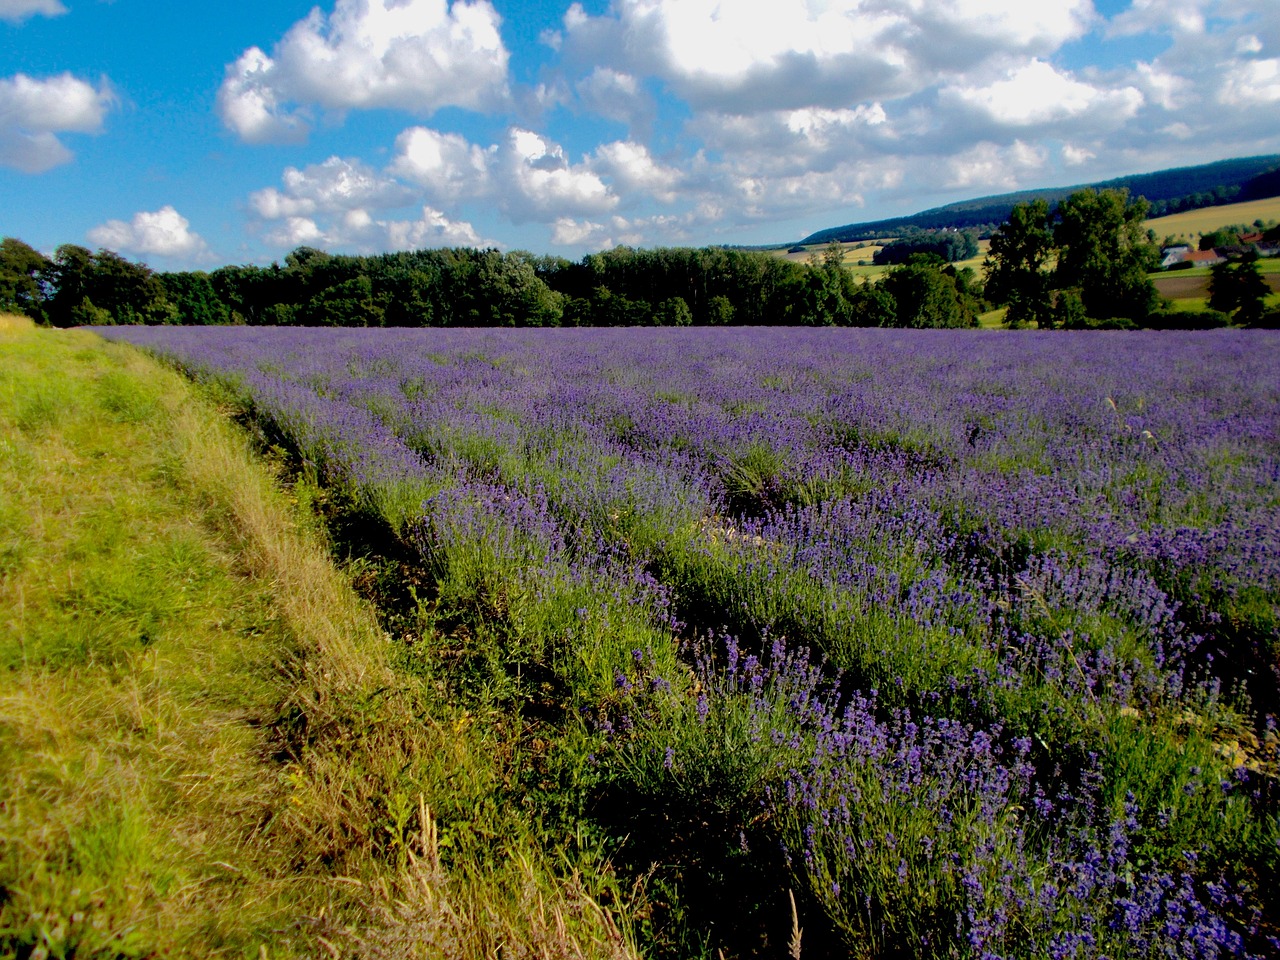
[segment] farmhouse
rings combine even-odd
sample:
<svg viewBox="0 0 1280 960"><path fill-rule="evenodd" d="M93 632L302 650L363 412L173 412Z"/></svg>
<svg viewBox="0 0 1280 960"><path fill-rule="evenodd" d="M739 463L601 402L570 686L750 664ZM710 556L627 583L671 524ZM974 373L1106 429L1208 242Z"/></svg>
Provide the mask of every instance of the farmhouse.
<svg viewBox="0 0 1280 960"><path fill-rule="evenodd" d="M1192 264L1194 266L1212 266L1224 262L1227 258L1221 254L1217 249L1205 251L1189 251L1179 262Z"/></svg>

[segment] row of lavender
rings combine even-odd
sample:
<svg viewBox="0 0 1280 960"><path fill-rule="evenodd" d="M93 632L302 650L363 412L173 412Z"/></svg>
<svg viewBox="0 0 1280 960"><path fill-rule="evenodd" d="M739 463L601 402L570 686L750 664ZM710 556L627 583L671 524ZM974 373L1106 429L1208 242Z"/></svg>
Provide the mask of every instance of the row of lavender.
<svg viewBox="0 0 1280 960"><path fill-rule="evenodd" d="M905 946L928 955L1199 956L1263 949L1280 838L1272 797L1280 554L1280 340L1267 334L1111 337L821 331L329 331L188 328L118 332L236 390L258 416L356 502L418 547L443 609L471 610L488 625L507 674L551 677L566 709L563 734L593 759L567 788L597 791L596 818L621 833L660 809L665 824L714 821L738 858L781 861L844 946L873 955Z"/></svg>

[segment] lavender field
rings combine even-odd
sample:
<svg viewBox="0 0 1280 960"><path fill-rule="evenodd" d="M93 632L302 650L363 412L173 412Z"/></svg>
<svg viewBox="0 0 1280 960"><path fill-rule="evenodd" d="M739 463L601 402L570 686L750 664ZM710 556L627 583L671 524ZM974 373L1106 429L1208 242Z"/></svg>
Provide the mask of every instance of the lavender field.
<svg viewBox="0 0 1280 960"><path fill-rule="evenodd" d="M1235 331L1180 335L746 329L478 331L131 327L103 331L153 351L215 388L300 473L321 483L342 531L381 552L403 669L427 672L474 719L511 731L509 773L484 802L508 806L557 846L605 855L634 898L615 904L649 956L785 955L792 935L789 893L795 894L804 957L1208 957L1280 953L1278 734L1280 706L1280 334ZM457 857L490 843L463 806L432 797Z"/></svg>

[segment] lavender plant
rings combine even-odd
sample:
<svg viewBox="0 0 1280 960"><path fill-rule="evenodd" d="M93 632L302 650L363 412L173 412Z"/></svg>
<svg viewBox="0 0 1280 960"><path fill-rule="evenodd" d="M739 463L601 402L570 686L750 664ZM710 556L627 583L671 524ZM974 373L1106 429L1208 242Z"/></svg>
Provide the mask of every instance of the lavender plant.
<svg viewBox="0 0 1280 960"><path fill-rule="evenodd" d="M453 669L459 644L478 648L490 704L508 711L554 700L536 737L559 743L554 773L558 830L595 823L641 875L647 845L678 861L678 850L637 836L663 822L726 884L735 870L764 886L788 883L841 949L868 956L1207 956L1266 951L1277 930L1276 714L1280 709L1280 339L1266 331L1143 335L797 330L328 331L132 327L108 333L150 348L228 393L261 431L308 463L362 515L395 531L432 587L421 612L438 648L435 667L457 695L479 696ZM654 932L674 953L715 942ZM667 921L693 929L712 920L681 913L673 893ZM695 649L692 638L726 630L735 638Z"/></svg>

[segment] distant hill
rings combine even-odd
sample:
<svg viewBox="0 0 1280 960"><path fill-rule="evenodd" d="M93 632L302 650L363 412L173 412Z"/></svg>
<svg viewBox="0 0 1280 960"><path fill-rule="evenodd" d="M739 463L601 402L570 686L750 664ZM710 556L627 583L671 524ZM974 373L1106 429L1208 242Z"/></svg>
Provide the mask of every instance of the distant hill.
<svg viewBox="0 0 1280 960"><path fill-rule="evenodd" d="M1053 204L1082 189L1126 188L1134 196L1143 196L1152 204L1151 216L1162 216L1193 209L1280 195L1280 154L1220 161L1205 165L1127 176L1090 184L1025 191L958 202L909 216L852 224L820 230L800 241L801 245L856 241L898 235L911 228L930 230L945 229L993 229L1005 221L1016 204L1042 198Z"/></svg>

